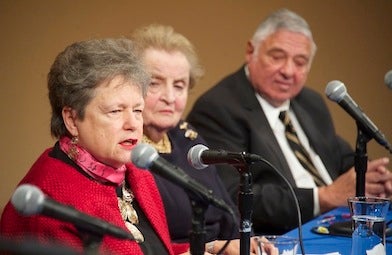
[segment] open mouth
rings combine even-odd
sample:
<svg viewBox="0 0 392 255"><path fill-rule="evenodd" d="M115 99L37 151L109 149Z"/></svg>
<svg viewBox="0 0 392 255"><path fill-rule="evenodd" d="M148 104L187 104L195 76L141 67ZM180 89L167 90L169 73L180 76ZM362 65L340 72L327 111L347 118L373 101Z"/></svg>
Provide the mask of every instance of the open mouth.
<svg viewBox="0 0 392 255"><path fill-rule="evenodd" d="M123 146L126 147L132 147L137 144L137 141L139 140L135 139L128 139L126 140L125 140L119 143Z"/></svg>

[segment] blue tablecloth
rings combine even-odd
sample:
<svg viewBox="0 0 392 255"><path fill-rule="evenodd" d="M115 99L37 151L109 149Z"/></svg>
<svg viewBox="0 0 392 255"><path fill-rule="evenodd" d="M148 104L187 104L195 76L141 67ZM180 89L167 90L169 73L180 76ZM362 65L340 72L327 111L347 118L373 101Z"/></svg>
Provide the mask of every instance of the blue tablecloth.
<svg viewBox="0 0 392 255"><path fill-rule="evenodd" d="M322 254L334 252L338 252L343 255L351 255L351 237L337 236L329 235L317 234L311 231L313 228L318 226L320 221L330 216L338 216L345 215L349 214L349 209L346 207L340 207L316 218L311 221L306 223L302 225L303 239L304 247L306 254ZM392 255L392 237L387 237L387 255ZM295 229L285 234L298 238L298 229ZM392 210L390 209L387 217L387 221L392 219ZM301 251L299 247L297 254L301 254Z"/></svg>

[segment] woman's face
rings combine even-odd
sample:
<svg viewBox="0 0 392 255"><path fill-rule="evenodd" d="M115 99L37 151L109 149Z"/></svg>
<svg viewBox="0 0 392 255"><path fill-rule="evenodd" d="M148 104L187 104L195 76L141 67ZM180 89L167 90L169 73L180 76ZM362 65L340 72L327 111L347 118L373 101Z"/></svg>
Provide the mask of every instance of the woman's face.
<svg viewBox="0 0 392 255"><path fill-rule="evenodd" d="M130 161L131 149L141 140L143 129L143 122L142 113L144 106L144 102L142 92L139 87L133 84L129 81L125 81L120 75L108 82L104 82L95 89L95 96L88 104L85 109L85 116L83 120L76 118L74 113L72 113L73 125L66 125L71 134L78 137L79 145L84 148L99 161L103 163L116 168Z"/></svg>
<svg viewBox="0 0 392 255"><path fill-rule="evenodd" d="M145 132L146 134L153 129L156 132L166 132L177 125L181 118L187 103L190 77L190 64L184 55L177 51L171 52L155 49L147 49L144 53L144 58L146 66L152 77L151 83L148 89L147 95L145 99L146 105L145 109L143 113Z"/></svg>

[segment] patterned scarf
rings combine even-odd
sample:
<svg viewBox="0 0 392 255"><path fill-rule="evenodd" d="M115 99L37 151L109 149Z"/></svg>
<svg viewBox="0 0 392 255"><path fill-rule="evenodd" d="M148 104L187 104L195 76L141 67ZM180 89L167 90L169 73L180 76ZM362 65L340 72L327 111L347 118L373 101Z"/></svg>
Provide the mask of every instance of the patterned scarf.
<svg viewBox="0 0 392 255"><path fill-rule="evenodd" d="M79 166L89 175L95 179L101 182L108 182L119 185L124 181L125 176L126 166L124 165L116 169L110 166L104 164L98 161L88 152L83 148L78 145L73 139L71 140L68 136L63 136L59 141L60 147L62 151L63 151Z"/></svg>

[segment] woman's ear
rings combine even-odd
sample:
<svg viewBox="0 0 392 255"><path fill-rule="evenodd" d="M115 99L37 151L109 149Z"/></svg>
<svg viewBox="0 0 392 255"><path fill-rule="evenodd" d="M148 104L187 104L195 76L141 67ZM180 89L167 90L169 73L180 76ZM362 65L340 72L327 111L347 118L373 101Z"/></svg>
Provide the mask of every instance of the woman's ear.
<svg viewBox="0 0 392 255"><path fill-rule="evenodd" d="M64 123L68 131L71 135L75 137L78 136L78 129L76 123L77 115L75 110L74 110L70 107L64 107L62 111L62 115Z"/></svg>

